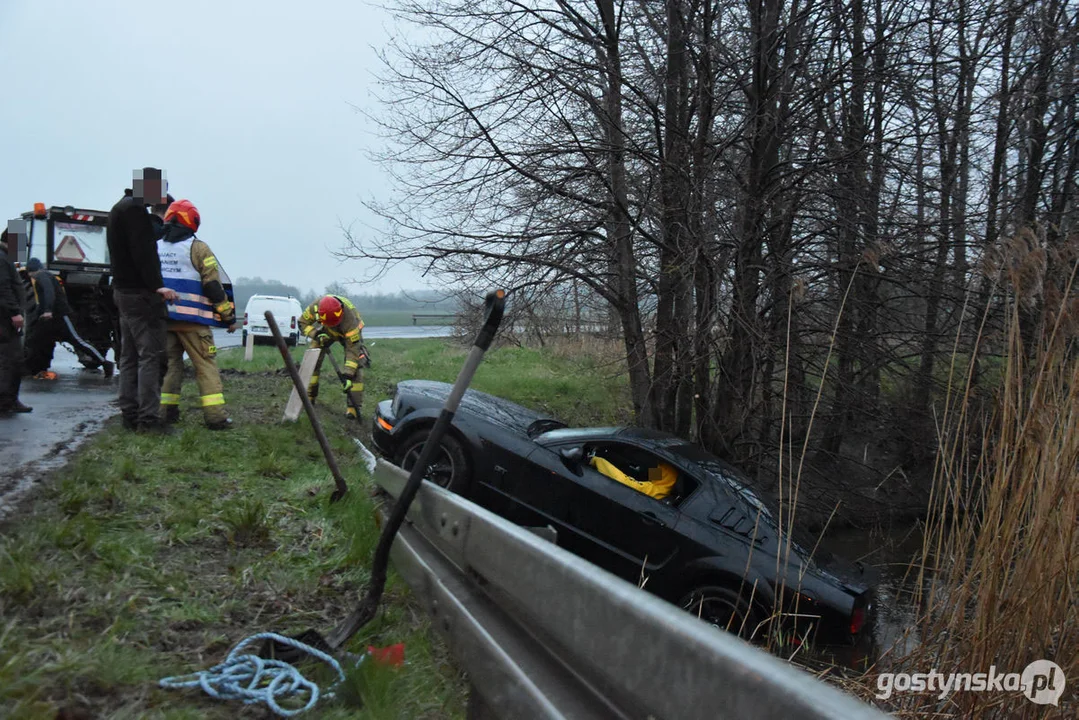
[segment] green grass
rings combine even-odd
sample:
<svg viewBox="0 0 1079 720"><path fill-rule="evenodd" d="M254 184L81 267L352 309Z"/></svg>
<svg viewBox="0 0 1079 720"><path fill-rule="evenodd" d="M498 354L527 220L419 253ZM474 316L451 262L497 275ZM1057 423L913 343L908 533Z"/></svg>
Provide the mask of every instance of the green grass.
<svg viewBox="0 0 1079 720"><path fill-rule="evenodd" d="M615 352L587 352L578 347L550 346L542 350L504 345L494 347L486 354L472 381L471 388L503 397L538 411L547 412L573 425L627 424L632 422L632 408L624 364ZM391 398L397 381L418 378L454 383L469 350L465 345L441 338L425 339L382 339L364 340L372 357L372 368L365 370L365 408L369 412L379 400ZM277 370L284 372L282 357L276 347L254 347L253 361L244 362L244 348L230 348L219 351L219 367L250 372ZM320 398L334 396L329 393L335 382L332 366L328 360L322 364ZM289 349L298 369L306 347ZM334 353L340 364L342 359L341 348L335 345Z"/></svg>
<svg viewBox="0 0 1079 720"><path fill-rule="evenodd" d="M54 718L59 710L83 711L94 717L169 718L265 717L264 713L235 702L216 702L198 690L159 689L160 678L206 669L223 660L235 642L268 629L292 635L312 627L327 632L350 611L364 585L377 537L369 478L351 436L367 439L368 425L345 426L343 396L336 391L327 361L318 413L352 491L341 503L329 504L333 481L305 416L293 425L279 422L292 386L276 348L259 346L251 363L243 362L243 347L220 352L227 404L237 426L227 433L213 433L202 427L193 379L185 380L179 431L165 438L131 435L114 419L0 529L0 718ZM405 642L407 666L396 670L367 663L351 673L336 701L318 704L317 718L458 718L464 715L466 684L404 584L392 571L379 615L350 642L349 650ZM631 415L623 370L601 351L551 346L541 351L498 345L489 351L471 386L580 424L624 423ZM396 382L414 377L454 382L469 348L443 339L368 341L374 365L365 372L367 418L377 401L391 397ZM305 347L290 351L299 365Z"/></svg>
<svg viewBox="0 0 1079 720"><path fill-rule="evenodd" d="M215 701L198 690L159 689L160 678L206 669L223 660L232 645L261 630L294 633L313 627L325 633L348 613L364 585L377 536L368 476L343 419L332 407L321 411L321 418L352 491L341 503L329 504L333 482L305 417L295 424L279 423L290 385L284 376L266 373L225 375L225 394L237 427L226 433L212 433L201 426L193 381L185 384L179 432L164 439L130 434L114 420L20 508L0 531L0 718L53 718L63 709L90 717L173 718L223 718L264 716L240 703ZM431 636L424 617L399 579L391 581L379 618L350 641L350 651L404 641L408 663L403 669L367 668L349 680L353 686L371 687L361 710L350 694L318 705L317 717L464 717L465 686L443 646Z"/></svg>

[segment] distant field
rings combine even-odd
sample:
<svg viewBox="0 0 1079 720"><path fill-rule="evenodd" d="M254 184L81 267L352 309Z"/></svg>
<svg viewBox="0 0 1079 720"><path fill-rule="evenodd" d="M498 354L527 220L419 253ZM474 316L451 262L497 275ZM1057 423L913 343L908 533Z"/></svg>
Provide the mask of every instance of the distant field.
<svg viewBox="0 0 1079 720"><path fill-rule="evenodd" d="M432 312L421 310L376 310L366 311L361 307L357 307L366 326L375 327L408 326L413 325L412 314L436 314ZM419 318L416 325L443 325L452 324L453 317L440 317L438 318Z"/></svg>

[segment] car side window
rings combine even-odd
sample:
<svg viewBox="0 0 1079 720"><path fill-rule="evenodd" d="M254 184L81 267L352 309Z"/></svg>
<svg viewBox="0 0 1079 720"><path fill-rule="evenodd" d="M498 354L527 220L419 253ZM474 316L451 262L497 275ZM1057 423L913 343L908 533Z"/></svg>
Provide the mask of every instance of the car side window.
<svg viewBox="0 0 1079 720"><path fill-rule="evenodd" d="M609 481L628 487L657 502L677 507L697 489L699 482L683 470L655 454L637 447L619 443L601 442L580 445L580 469L603 476Z"/></svg>

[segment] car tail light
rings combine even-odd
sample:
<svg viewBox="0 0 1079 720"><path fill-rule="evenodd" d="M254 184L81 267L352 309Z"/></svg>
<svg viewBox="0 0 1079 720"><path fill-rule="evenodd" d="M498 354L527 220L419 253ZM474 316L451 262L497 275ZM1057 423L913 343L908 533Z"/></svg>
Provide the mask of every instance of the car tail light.
<svg viewBox="0 0 1079 720"><path fill-rule="evenodd" d="M851 616L850 627L850 631L853 636L859 633L863 627L865 622L865 608L859 606L854 608Z"/></svg>
<svg viewBox="0 0 1079 720"><path fill-rule="evenodd" d="M295 329L296 327L296 318L294 315L291 319L290 329Z"/></svg>
<svg viewBox="0 0 1079 720"><path fill-rule="evenodd" d="M243 325L246 326L247 326L248 322L248 313L245 312L244 316Z"/></svg>

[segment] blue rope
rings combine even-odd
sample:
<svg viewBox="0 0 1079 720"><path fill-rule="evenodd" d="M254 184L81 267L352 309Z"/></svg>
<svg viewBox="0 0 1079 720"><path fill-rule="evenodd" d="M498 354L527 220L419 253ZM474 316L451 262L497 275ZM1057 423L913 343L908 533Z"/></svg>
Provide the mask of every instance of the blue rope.
<svg viewBox="0 0 1079 720"><path fill-rule="evenodd" d="M260 633L243 640L232 649L224 662L210 669L186 675L163 678L158 684L164 688L183 688L200 687L213 698L223 700L242 699L245 704L264 703L276 714L283 717L291 717L307 711L314 707L320 697L319 685L308 680L293 666L282 661L262 658L251 654L239 654L242 647L264 639L271 639L303 651L328 664L336 671L338 678L332 688L345 679L341 666L335 658L315 648L291 638L272 633ZM293 710L282 708L276 698L302 697L305 693L309 699L304 707ZM326 698L333 698L333 691L325 693Z"/></svg>

